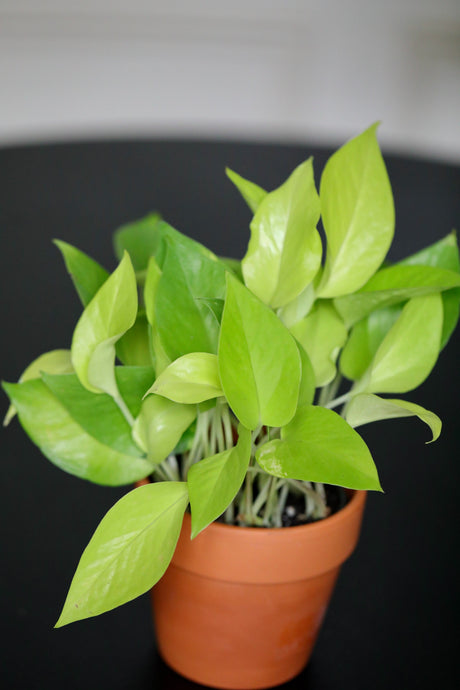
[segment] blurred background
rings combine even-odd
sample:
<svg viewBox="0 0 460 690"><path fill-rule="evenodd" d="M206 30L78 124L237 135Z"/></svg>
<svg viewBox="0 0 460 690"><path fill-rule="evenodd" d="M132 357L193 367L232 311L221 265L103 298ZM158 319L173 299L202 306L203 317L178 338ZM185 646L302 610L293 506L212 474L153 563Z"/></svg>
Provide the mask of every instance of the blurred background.
<svg viewBox="0 0 460 690"><path fill-rule="evenodd" d="M383 120L379 138L387 150L396 151L456 162L460 160L460 0L388 0L380 3L363 0L193 0L7 0L0 0L0 91L2 95L0 144L121 136L177 136L339 144L376 120Z"/></svg>

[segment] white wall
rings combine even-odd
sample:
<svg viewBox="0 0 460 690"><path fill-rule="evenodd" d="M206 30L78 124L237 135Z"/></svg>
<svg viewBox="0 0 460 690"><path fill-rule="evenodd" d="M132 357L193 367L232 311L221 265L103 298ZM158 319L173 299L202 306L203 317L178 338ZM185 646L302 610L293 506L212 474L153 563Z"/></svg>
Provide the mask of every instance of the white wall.
<svg viewBox="0 0 460 690"><path fill-rule="evenodd" d="M340 142L376 120L382 120L380 139L387 147L460 162L460 0L265 0L224 0L0 0L0 143L117 135L216 136L261 139Z"/></svg>

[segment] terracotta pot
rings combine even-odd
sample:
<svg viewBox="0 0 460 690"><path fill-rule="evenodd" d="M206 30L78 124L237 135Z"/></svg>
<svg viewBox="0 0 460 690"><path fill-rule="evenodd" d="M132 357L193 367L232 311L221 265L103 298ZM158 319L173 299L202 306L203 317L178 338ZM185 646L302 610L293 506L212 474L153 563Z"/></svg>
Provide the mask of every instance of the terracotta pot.
<svg viewBox="0 0 460 690"><path fill-rule="evenodd" d="M175 555L166 573L152 591L152 599L159 651L165 662L182 675L196 682L216 688L267 688L283 683L297 675L308 662L341 566L355 548L358 538L366 496L366 492L354 492L346 507L331 517L309 525L279 529L245 528L213 523L191 542L190 537L190 516L186 514Z"/></svg>

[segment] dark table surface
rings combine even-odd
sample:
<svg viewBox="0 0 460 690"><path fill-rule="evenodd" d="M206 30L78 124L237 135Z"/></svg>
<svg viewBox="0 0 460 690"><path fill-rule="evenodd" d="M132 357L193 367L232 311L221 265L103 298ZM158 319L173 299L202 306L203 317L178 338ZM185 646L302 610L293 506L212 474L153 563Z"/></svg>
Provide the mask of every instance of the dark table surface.
<svg viewBox="0 0 460 690"><path fill-rule="evenodd" d="M121 224L157 208L172 225L204 242L219 254L242 256L247 242L249 213L224 175L225 164L269 189L278 185L297 163L314 153L317 181L329 151L315 147L167 141L123 141L6 148L0 151L1 303L1 379L15 381L27 363L46 350L68 346L81 307L51 239L57 237L77 245L112 270L115 265L110 246L111 231ZM406 397L438 412L445 423L441 439L427 446L428 430L417 420L383 422L362 429L378 465L385 494L369 496L361 540L355 554L344 566L312 660L300 677L283 687L319 690L433 687L445 690L459 687L458 656L459 584L458 534L460 473L458 406L459 377L458 358L460 336L457 332L441 355L434 377ZM102 488L63 474L42 457L15 422L0 434L2 491L1 510L2 543L0 581L2 637L0 667L1 688L53 689L198 688L170 671L157 656L147 595L111 613L57 630L53 629L79 557L104 512L123 494L123 489ZM447 234L460 219L460 168L421 160L386 156L396 202L397 231L390 258L398 259Z"/></svg>

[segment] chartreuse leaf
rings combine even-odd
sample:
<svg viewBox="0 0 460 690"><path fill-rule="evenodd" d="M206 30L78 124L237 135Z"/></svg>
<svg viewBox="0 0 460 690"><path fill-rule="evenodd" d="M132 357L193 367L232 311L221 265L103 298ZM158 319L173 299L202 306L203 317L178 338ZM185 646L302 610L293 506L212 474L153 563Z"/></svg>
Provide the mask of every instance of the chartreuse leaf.
<svg viewBox="0 0 460 690"><path fill-rule="evenodd" d="M237 188L253 213L255 213L263 199L267 196L267 192L262 188L256 184L244 178L227 167L226 170L226 175L233 183Z"/></svg>
<svg viewBox="0 0 460 690"><path fill-rule="evenodd" d="M307 353L301 344L297 340L296 344L301 358L301 379L299 391L298 405L299 407L312 404L315 393L316 383L314 370L310 359Z"/></svg>
<svg viewBox="0 0 460 690"><path fill-rule="evenodd" d="M151 213L145 217L134 222L124 225L115 231L113 238L115 253L120 262L126 250L129 254L135 271L142 271L147 269L148 260L150 256L156 254L161 237L158 230L158 227L161 221L161 216L157 213Z"/></svg>
<svg viewBox="0 0 460 690"><path fill-rule="evenodd" d="M384 338L399 316L402 310L402 306L398 304L377 310L357 323L353 328L340 357L340 369L343 375L352 380L357 380L362 377L372 360Z"/></svg>
<svg viewBox="0 0 460 690"><path fill-rule="evenodd" d="M327 251L324 272L317 293L321 297L335 297L353 292L365 284L382 263L390 246L394 232L394 208L391 187L377 141L375 124L360 135L350 141L331 156L326 165L320 182L320 193L322 220L327 240Z"/></svg>
<svg viewBox="0 0 460 690"><path fill-rule="evenodd" d="M412 298L439 292L460 286L460 275L454 271L430 266L414 265L405 266L395 265L377 272L360 291L334 300L334 305L348 327L370 314L376 309L402 302Z"/></svg>
<svg viewBox="0 0 460 690"><path fill-rule="evenodd" d="M439 354L443 315L442 301L439 293L416 298L409 301L379 347L371 364L364 376L355 386L355 392L395 392L404 393L418 386L426 379L433 367Z"/></svg>
<svg viewBox="0 0 460 690"><path fill-rule="evenodd" d="M181 482L161 482L138 487L121 498L104 517L83 553L70 587L68 595L56 627L60 627L74 621L98 615L129 601L150 589L161 577L169 564L176 546L188 497L186 484Z"/></svg>
<svg viewBox="0 0 460 690"><path fill-rule="evenodd" d="M139 312L133 325L116 343L116 352L117 356L122 363L128 366L152 366L152 358L150 348L148 329L149 325L145 314Z"/></svg>
<svg viewBox="0 0 460 690"><path fill-rule="evenodd" d="M95 483L113 486L129 484L146 477L152 470L151 464L146 460L121 453L98 441L81 427L52 393L42 380L35 379L23 383L13 384L3 384L4 388L17 410L21 424L31 439L51 462L66 472Z"/></svg>
<svg viewBox="0 0 460 690"><path fill-rule="evenodd" d="M427 265L447 269L459 273L460 271L460 262L458 245L455 231L453 231L443 239L429 246L399 262L399 265ZM460 287L443 292L442 297L444 310L443 329L441 340L441 349L444 348L457 324L459 318L460 308Z"/></svg>
<svg viewBox="0 0 460 690"><path fill-rule="evenodd" d="M364 441L352 427L334 411L321 407L307 406L299 409L291 422L281 430L281 439L270 441L259 448L256 454L257 463L268 473L280 477L332 484L354 489L381 490L380 484L376 468L370 453Z"/></svg>
<svg viewBox="0 0 460 690"><path fill-rule="evenodd" d="M73 372L73 368L71 360L70 351L63 349L58 349L42 354L36 359L24 370L19 379L19 383L34 379L39 378L43 372L56 374ZM11 404L3 421L3 426L7 426L14 417L16 413L15 407Z"/></svg>
<svg viewBox="0 0 460 690"><path fill-rule="evenodd" d="M395 418L416 416L428 425L432 433L432 438L430 442L435 441L441 433L442 423L439 417L435 414L419 405L407 401L395 399L384 399L372 394L359 394L354 397L346 407L346 420L353 427L355 427L376 421Z"/></svg>
<svg viewBox="0 0 460 690"><path fill-rule="evenodd" d="M265 303L275 308L283 306L299 295L313 279L320 266L322 250L321 240L316 227L320 214L319 200L314 183L312 158L297 167L285 183L277 189L267 195L260 204L251 223L251 237L246 255L242 261L242 269L245 283L250 290Z"/></svg>
<svg viewBox="0 0 460 690"><path fill-rule="evenodd" d="M223 513L239 491L244 480L251 456L251 433L240 424L238 430L238 441L235 447L224 451L213 456L202 460L191 467L188 473L187 481L190 499L192 519L191 538L195 537L206 527Z"/></svg>
<svg viewBox="0 0 460 690"><path fill-rule="evenodd" d="M227 294L221 326L218 357L221 385L230 406L237 417L247 429L255 429L261 424L272 426L283 426L293 417L297 405L301 372L300 356L294 339L272 311L258 300L255 296L232 276L227 274Z"/></svg>
<svg viewBox="0 0 460 690"><path fill-rule="evenodd" d="M277 311L277 315L285 325L289 328L300 321L302 319L308 314L315 300L315 292L312 282L293 300Z"/></svg>
<svg viewBox="0 0 460 690"><path fill-rule="evenodd" d="M116 399L119 398L114 372L115 344L124 333L134 324L137 311L137 291L135 275L129 256L127 252L117 268L106 281L82 314L74 332L71 349L73 366L82 384L92 392L106 392Z"/></svg>
<svg viewBox="0 0 460 690"><path fill-rule="evenodd" d="M213 314L200 298L224 299L225 295L225 266L215 258L210 258L197 249L169 240L167 244L167 251L157 289L155 304L155 315L157 331L166 355L172 360L191 352L204 352L217 353L219 326Z"/></svg>
<svg viewBox="0 0 460 690"><path fill-rule="evenodd" d="M134 422L133 431L133 437L138 444L147 454L149 461L155 464L161 463L175 448L185 431L193 422L197 413L196 405L185 405L176 403L156 395L149 395L143 402L139 415Z"/></svg>
<svg viewBox="0 0 460 690"><path fill-rule="evenodd" d="M94 260L80 250L65 242L58 240L54 240L54 244L58 247L62 254L67 270L70 275L81 301L83 306L87 306L99 289L108 278L109 273Z"/></svg>
<svg viewBox="0 0 460 690"><path fill-rule="evenodd" d="M148 265L144 289L144 298L147 321L153 327L155 323L155 303L158 286L161 276L161 270L158 265L154 256L149 259Z"/></svg>
<svg viewBox="0 0 460 690"><path fill-rule="evenodd" d="M227 257L219 257L221 261L225 266L231 272L243 283L243 278L241 266L241 261L233 258Z"/></svg>
<svg viewBox="0 0 460 690"><path fill-rule="evenodd" d="M291 332L304 348L309 356L313 369L317 386L323 386L330 382L335 376L336 372L335 364L340 350L347 338L347 331L341 319L330 302L321 300L315 304L310 313L303 319L290 328Z"/></svg>
<svg viewBox="0 0 460 690"><path fill-rule="evenodd" d="M52 393L67 411L73 420L82 427L85 431L99 442L127 455L139 457L143 454L133 441L131 434L131 427L112 398L106 394L93 394L81 385L75 374L53 375L42 374L43 380ZM128 399L136 397L140 404L145 388L139 393L139 382L145 381L144 371L136 368L130 368L132 375L131 380L125 380L121 386Z"/></svg>
<svg viewBox="0 0 460 690"><path fill-rule="evenodd" d="M176 402L194 404L223 395L219 377L217 355L196 352L184 355L173 362L161 373L147 393L155 393Z"/></svg>

